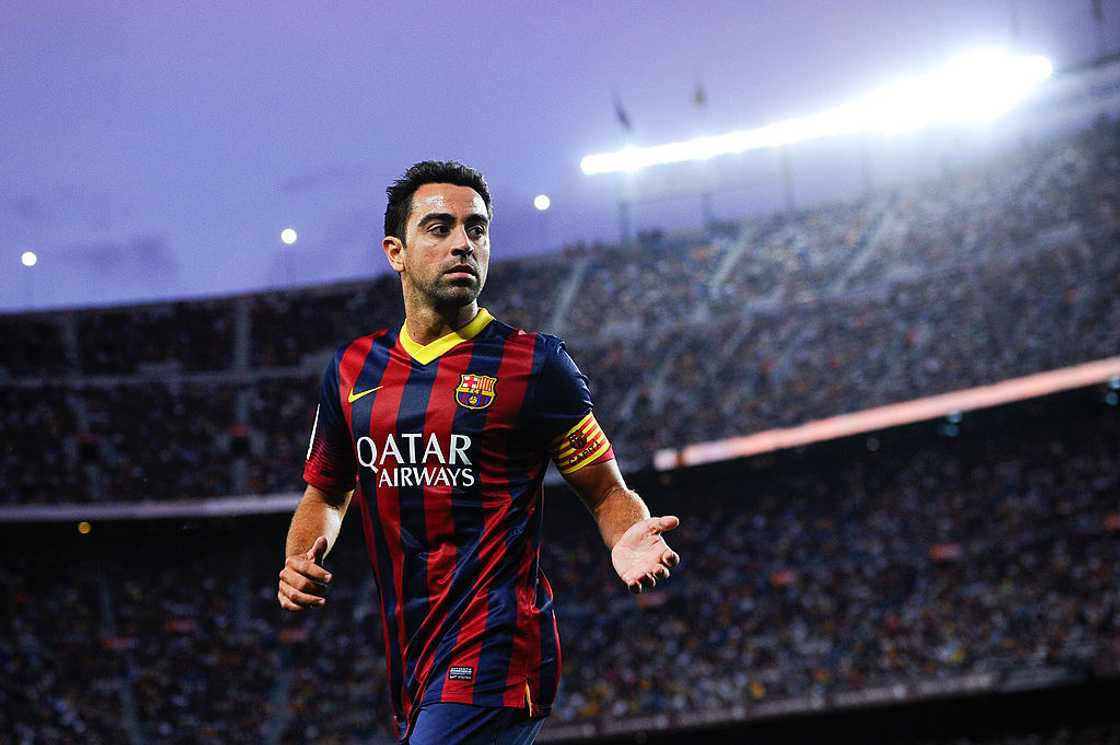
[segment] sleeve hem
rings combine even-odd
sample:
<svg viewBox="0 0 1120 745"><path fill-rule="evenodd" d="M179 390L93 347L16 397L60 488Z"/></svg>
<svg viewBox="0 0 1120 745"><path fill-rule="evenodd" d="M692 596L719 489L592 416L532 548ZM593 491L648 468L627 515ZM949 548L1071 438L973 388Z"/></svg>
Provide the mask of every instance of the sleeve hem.
<svg viewBox="0 0 1120 745"><path fill-rule="evenodd" d="M309 485L328 493L339 493L349 491L355 488L355 481L347 482L330 479L320 474L309 472L306 469L303 475L303 480Z"/></svg>

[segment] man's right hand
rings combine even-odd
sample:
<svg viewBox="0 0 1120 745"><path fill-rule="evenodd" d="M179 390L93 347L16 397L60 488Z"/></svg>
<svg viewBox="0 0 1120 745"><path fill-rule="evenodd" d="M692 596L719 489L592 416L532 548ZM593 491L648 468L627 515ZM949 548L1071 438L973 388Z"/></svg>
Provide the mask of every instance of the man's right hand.
<svg viewBox="0 0 1120 745"><path fill-rule="evenodd" d="M306 609L325 605L325 594L327 586L331 580L331 574L320 565L327 549L327 540L325 536L319 536L312 547L306 553L290 556L286 559L284 568L280 572L278 599L282 608L295 612L300 612Z"/></svg>

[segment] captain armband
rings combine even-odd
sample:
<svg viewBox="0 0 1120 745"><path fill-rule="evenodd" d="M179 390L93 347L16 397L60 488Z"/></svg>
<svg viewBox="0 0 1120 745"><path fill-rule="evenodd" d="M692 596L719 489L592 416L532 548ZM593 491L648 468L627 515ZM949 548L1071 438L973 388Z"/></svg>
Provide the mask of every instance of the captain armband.
<svg viewBox="0 0 1120 745"><path fill-rule="evenodd" d="M595 462L611 460L614 456L610 442L594 417L590 412L573 427L553 440L549 446L549 451L561 475L573 473Z"/></svg>

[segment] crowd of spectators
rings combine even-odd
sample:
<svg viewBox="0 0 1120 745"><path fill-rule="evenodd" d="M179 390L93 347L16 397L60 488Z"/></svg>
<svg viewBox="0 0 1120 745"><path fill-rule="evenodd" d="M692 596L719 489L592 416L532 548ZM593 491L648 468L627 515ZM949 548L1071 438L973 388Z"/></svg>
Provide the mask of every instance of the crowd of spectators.
<svg viewBox="0 0 1120 745"><path fill-rule="evenodd" d="M93 482L87 483L84 490L87 499L135 501L187 499L231 494L231 439L234 429L234 402L237 386L223 383L138 383L133 385L90 388L81 392L88 428L84 436L88 459L96 463Z"/></svg>
<svg viewBox="0 0 1120 745"><path fill-rule="evenodd" d="M297 365L305 358L318 359L331 352L344 342L398 321L403 317L400 287L395 277L384 276L361 283L352 282L329 288L315 288L294 292L271 292L254 296L251 308L251 366L256 367L283 367Z"/></svg>
<svg viewBox="0 0 1120 745"><path fill-rule="evenodd" d="M937 180L901 187L866 262L850 277L849 286L871 285L890 277L931 266L951 266L971 263L1030 245L1041 232L1076 221L1091 224L1100 221L1097 199L1109 183L1115 183L1120 170L1116 161L1116 133L1105 126L1067 140L1026 146L982 167L947 167Z"/></svg>
<svg viewBox="0 0 1120 745"><path fill-rule="evenodd" d="M82 742L94 745L112 745L128 742L120 692L128 677L124 659L102 647L102 640L108 637L99 590L100 580L97 571L86 565L73 565L80 556L56 551L14 552L5 552L7 568L3 582L0 656L0 739L15 745Z"/></svg>
<svg viewBox="0 0 1120 745"><path fill-rule="evenodd" d="M518 328L536 329L555 334L558 330L551 327L553 312L577 262L562 253L548 253L513 259L498 259L494 253L485 289L480 301L494 316ZM574 312L584 304L578 297L570 306Z"/></svg>
<svg viewBox="0 0 1120 745"><path fill-rule="evenodd" d="M675 341L659 408L645 400L625 443L638 454L668 447L790 425L890 403L967 388L1111 356L1120 352L1120 255L1112 239L1085 241L1008 260L965 267L886 287L882 292L735 317L704 327L687 327L685 333L709 334L722 341L718 347Z"/></svg>
<svg viewBox="0 0 1120 745"><path fill-rule="evenodd" d="M1114 355L1120 350L1120 255L1108 239L1094 239L1009 259L962 267L891 285L875 293L662 328L648 334L575 339L570 349L591 381L593 395L626 467L642 467L656 449L799 423L878 405L965 388ZM6 446L0 454L0 472L13 487L3 499L24 502L156 499L218 496L231 493L231 435L241 424L249 439L247 491L265 493L299 489L300 466L319 390L318 365L245 383L179 385L147 381L107 386L0 386L5 405L0 421ZM244 422L239 422L232 403L237 391L244 391L250 402ZM83 430L72 410L84 406L89 423ZM667 366L662 381L650 374L662 363ZM97 489L88 481L91 466L100 482Z"/></svg>
<svg viewBox="0 0 1120 745"><path fill-rule="evenodd" d="M706 300L709 282L725 249L720 243L707 241L695 236L674 239L653 233L640 237L633 245L606 248L591 257L577 296L565 320L564 335L578 345L602 335L611 338L636 337L688 318Z"/></svg>
<svg viewBox="0 0 1120 745"><path fill-rule="evenodd" d="M0 359L0 379L16 376L36 376L56 374L72 366L65 357L60 316L47 314L39 316L0 315L0 337L3 341L3 353Z"/></svg>
<svg viewBox="0 0 1120 745"><path fill-rule="evenodd" d="M835 283L842 278L869 239L869 234L888 208L889 195L881 195L848 204L834 204L774 215L749 227L741 238L745 247L720 284L711 292L713 315L738 314L744 307L755 304L771 307L807 301L833 291Z"/></svg>
<svg viewBox="0 0 1120 745"><path fill-rule="evenodd" d="M289 718L281 742L287 745L301 745L308 742L327 743L394 742L391 725L392 713L385 669L384 648L381 638L377 593L360 534L354 531L337 545L338 556L331 563L335 576L328 603L334 603L333 611L304 619L283 619L282 626L289 639L287 669L291 676L287 699ZM275 615L274 570L261 577L264 582L257 593L260 598L259 617L267 619ZM330 694L325 696L324 681L330 680Z"/></svg>
<svg viewBox="0 0 1120 745"><path fill-rule="evenodd" d="M316 407L319 401L321 374L309 374L304 376L263 379L247 389L249 404L249 416L252 426L249 430L248 492L261 494L298 491L302 488L302 465L310 438Z"/></svg>
<svg viewBox="0 0 1120 745"><path fill-rule="evenodd" d="M25 387L0 387L0 467L0 481L7 495L2 500L9 503L40 504L74 501L84 481L80 455L80 446L74 414L67 398L74 394L61 386L37 385Z"/></svg>
<svg viewBox="0 0 1120 745"><path fill-rule="evenodd" d="M320 359L346 341L382 328L399 326L404 316L399 279L394 273L366 280L293 291L264 293L254 296L251 305L251 365L255 368L298 366L303 361ZM496 316L518 327L539 329L548 323L554 300L571 262L556 254L494 261L482 303Z"/></svg>
<svg viewBox="0 0 1120 745"><path fill-rule="evenodd" d="M590 379L598 407L627 469L643 469L656 449L758 431L1115 355L1120 349L1120 126L1105 121L1071 137L1023 146L986 163L947 167L942 176L837 204L750 220L735 229L682 238L647 230L635 243L493 261L484 303L499 319L560 334ZM324 360L343 340L401 321L399 280L389 277L228 299L0 318L5 340L0 387L6 402L0 471L21 488L6 491L3 501L43 501L49 492L88 501L215 496L237 486L253 492L298 489L300 462ZM63 386L41 398L32 384ZM233 432L249 444L243 451L230 444ZM234 407L236 390L244 393L250 406ZM241 460L248 477L233 473ZM210 385L215 394L190 392Z"/></svg>
<svg viewBox="0 0 1120 745"><path fill-rule="evenodd" d="M1082 398L1023 405L970 418L960 436L886 434L859 454L825 447L646 489L657 511L679 513L683 523L670 539L684 560L671 579L651 593L631 597L616 578L590 519L578 510L551 506L542 566L555 588L566 667L552 723L609 722L655 714L722 712L787 699L988 673L997 676L1041 669L1115 676L1120 648L1120 464L1120 409ZM0 632L0 731L14 733L13 742L123 742L130 727L159 743L389 742L389 714L376 590L359 533L352 523L327 562L336 580L325 610L300 617L286 616L275 605L275 577L284 535L281 521L262 519L197 525L189 532L140 528L126 540L65 544L44 552L16 551L0 585L5 611ZM1046 741L1028 738L1006 740L1013 745Z"/></svg>
<svg viewBox="0 0 1120 745"><path fill-rule="evenodd" d="M126 651L138 720L149 741L187 745L202 742L263 742L276 713L270 694L281 668L275 613L263 617L251 612L250 588L263 579L252 572L271 568L268 560L281 553L276 545L267 545L243 533L217 534L206 540L173 540L183 559L151 562L146 554L154 548L148 541L116 551L105 559L103 572L113 578L112 609L115 631ZM233 545L219 549L209 544L224 539Z"/></svg>
<svg viewBox="0 0 1120 745"><path fill-rule="evenodd" d="M134 372L149 365L190 371L227 369L231 365L234 347L233 318L233 303L227 300L170 303L81 313L77 314L79 354L82 372L97 374L122 374Z"/></svg>
<svg viewBox="0 0 1120 745"><path fill-rule="evenodd" d="M724 709L744 702L792 696L815 696L906 681L1044 666L1106 672L1120 650L1120 490L1120 415L1102 404L1101 416L1007 428L1001 419L966 441L931 442L921 448L893 448L885 440L861 458L845 454L828 467L818 460L760 472L740 470L720 480L692 485L705 493L682 495L665 507L681 514L682 526L672 539L685 561L658 601L646 598L639 613L613 590L616 582L597 547L546 542L545 568L557 589L566 657L580 661L569 669L559 721ZM1067 433L1057 438L1049 425Z"/></svg>

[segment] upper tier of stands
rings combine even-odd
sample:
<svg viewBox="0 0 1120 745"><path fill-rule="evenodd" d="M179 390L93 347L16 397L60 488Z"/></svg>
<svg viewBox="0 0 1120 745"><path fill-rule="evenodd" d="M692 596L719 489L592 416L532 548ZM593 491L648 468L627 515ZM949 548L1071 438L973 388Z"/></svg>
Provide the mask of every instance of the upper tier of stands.
<svg viewBox="0 0 1120 745"><path fill-rule="evenodd" d="M758 431L1115 355L1120 342L1120 126L1103 120L1091 129L1059 141L1028 143L994 160L965 168L948 165L941 177L830 205L749 220L731 231L666 236L652 230L630 245L582 246L533 257L494 261L482 303L507 323L561 334L591 381L597 408L627 470L647 466L654 449ZM301 468L323 361L343 341L401 320L400 291L395 275L312 288L142 306L0 316L1 482L9 485L3 500L24 503L174 499L301 489Z"/></svg>

